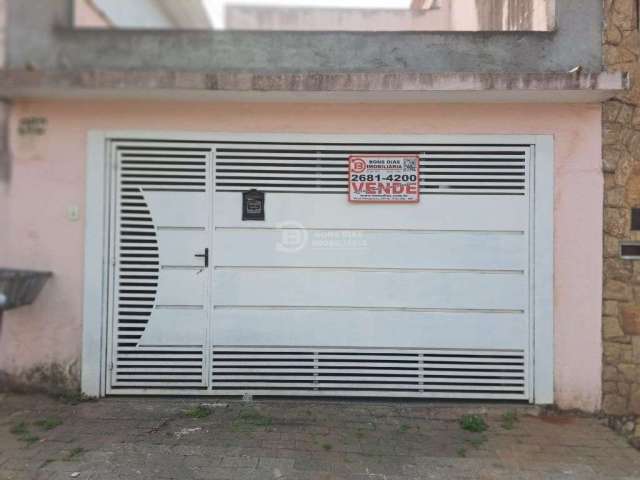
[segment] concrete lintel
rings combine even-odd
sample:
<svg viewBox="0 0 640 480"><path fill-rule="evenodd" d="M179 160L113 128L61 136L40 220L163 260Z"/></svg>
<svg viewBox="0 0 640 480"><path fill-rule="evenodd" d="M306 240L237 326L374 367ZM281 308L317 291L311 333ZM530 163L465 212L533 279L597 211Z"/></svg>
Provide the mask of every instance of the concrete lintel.
<svg viewBox="0 0 640 480"><path fill-rule="evenodd" d="M280 73L220 72L209 73L152 71L82 71L70 72L56 71L0 70L0 95L9 98L54 98L58 97L109 98L229 100L266 101L375 101L475 102L599 102L628 89L628 78L627 74L606 72L566 74L548 73L512 73L498 74L476 73Z"/></svg>

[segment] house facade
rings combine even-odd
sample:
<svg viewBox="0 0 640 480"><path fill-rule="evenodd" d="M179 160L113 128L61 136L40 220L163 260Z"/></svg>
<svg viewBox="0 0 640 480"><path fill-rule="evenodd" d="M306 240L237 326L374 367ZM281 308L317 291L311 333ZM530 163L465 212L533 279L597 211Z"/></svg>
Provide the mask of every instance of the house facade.
<svg viewBox="0 0 640 480"><path fill-rule="evenodd" d="M602 102L627 93L628 79L623 70L603 71L601 34L604 16L599 0L557 0L553 30L520 32L201 32L73 28L70 1L51 0L33 16L35 0L7 1L5 68L0 73L0 91L5 99L0 265L50 271L54 273L34 305L5 312L0 339L0 368L6 383L40 385L63 382L93 396L116 394L275 395L505 399L597 411L603 406L603 326L611 315L603 312L603 232Z"/></svg>

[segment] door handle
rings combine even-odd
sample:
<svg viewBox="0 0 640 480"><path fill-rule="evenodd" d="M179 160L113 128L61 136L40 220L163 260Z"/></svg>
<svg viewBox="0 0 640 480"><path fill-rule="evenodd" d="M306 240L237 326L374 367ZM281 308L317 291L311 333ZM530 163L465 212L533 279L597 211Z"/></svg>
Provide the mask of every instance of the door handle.
<svg viewBox="0 0 640 480"><path fill-rule="evenodd" d="M209 265L209 249L207 248L206 247L203 254L196 254L193 256L200 258L204 258L204 266L206 269Z"/></svg>

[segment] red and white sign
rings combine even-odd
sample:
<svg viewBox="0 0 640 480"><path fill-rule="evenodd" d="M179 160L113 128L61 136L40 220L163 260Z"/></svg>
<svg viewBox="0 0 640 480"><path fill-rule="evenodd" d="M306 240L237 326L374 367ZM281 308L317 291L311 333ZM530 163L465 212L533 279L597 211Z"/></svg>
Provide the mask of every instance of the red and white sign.
<svg viewBox="0 0 640 480"><path fill-rule="evenodd" d="M419 202L419 157L415 155L351 155L349 159L349 201L356 202L414 203Z"/></svg>

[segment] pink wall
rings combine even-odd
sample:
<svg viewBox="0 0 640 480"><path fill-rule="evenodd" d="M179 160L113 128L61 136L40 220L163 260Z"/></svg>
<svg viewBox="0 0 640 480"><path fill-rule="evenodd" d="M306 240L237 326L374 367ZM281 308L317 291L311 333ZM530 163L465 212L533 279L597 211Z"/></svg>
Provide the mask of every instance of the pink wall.
<svg viewBox="0 0 640 480"><path fill-rule="evenodd" d="M159 102L93 102L79 101L18 102L12 114L13 179L8 189L0 194L0 219L9 221L0 234L0 265L53 270L55 274L36 304L7 314L0 340L0 368L14 372L40 363L56 361L68 366L77 361L81 347L81 331L84 181L87 132L92 129L182 130L187 131L317 133L516 134L554 134L556 142L555 282L556 286L555 351L556 402L563 408L598 409L600 405L601 375L601 334L602 182L599 105L485 105L247 104L165 103ZM16 133L19 120L33 115L48 119L47 133L41 136L21 137ZM66 218L66 208L74 205L81 206L81 221L73 222Z"/></svg>

